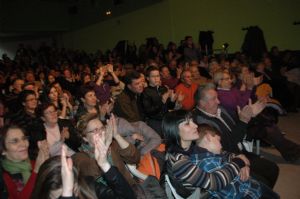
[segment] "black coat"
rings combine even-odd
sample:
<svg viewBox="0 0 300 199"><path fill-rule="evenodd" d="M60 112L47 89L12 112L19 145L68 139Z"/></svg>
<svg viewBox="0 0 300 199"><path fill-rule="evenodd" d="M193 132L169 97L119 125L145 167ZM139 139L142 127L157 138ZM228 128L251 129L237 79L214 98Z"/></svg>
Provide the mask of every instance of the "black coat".
<svg viewBox="0 0 300 199"><path fill-rule="evenodd" d="M30 141L29 154L31 159L35 159L37 155L38 151L37 141L44 140L47 138L46 135L46 130L44 124L42 120L41 120L35 124L32 129L29 133ZM69 129L69 138L64 141L67 146L73 150L73 151L78 152L78 148L81 144L82 143L82 139L79 135L77 131L69 120L65 119L58 119L58 124L60 132L60 134L65 126Z"/></svg>

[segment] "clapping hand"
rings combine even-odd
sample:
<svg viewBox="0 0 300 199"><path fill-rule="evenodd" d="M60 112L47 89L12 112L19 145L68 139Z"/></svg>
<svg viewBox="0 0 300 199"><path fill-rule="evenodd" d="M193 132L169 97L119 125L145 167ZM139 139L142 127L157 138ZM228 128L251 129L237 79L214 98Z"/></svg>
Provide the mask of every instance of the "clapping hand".
<svg viewBox="0 0 300 199"><path fill-rule="evenodd" d="M102 132L101 134L95 134L93 138L94 140L95 149L94 154L95 154L95 158L98 164L103 171L106 172L109 170L110 166L110 165L107 159L107 153L111 142L107 141L105 136Z"/></svg>
<svg viewBox="0 0 300 199"><path fill-rule="evenodd" d="M73 194L74 181L73 164L72 159L67 157L66 156L67 151L66 146L62 146L61 159L61 166L62 184L63 185L62 192L62 196L65 197L71 197Z"/></svg>
<svg viewBox="0 0 300 199"><path fill-rule="evenodd" d="M35 164L35 168L34 169L35 173L38 173L40 167L49 157L49 151L48 144L46 140L42 140L37 142L39 150L36 160Z"/></svg>

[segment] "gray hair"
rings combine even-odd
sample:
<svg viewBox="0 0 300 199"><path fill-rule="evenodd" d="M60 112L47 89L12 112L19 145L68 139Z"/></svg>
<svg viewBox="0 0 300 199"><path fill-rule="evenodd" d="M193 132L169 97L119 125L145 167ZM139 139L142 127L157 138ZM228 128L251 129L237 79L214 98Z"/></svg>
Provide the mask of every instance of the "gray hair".
<svg viewBox="0 0 300 199"><path fill-rule="evenodd" d="M207 96L206 95L207 91L212 90L212 89L215 90L215 85L212 83L208 83L202 86L199 86L196 92L195 93L194 98L197 104L198 104L200 100L204 100L204 101L208 100L206 98Z"/></svg>

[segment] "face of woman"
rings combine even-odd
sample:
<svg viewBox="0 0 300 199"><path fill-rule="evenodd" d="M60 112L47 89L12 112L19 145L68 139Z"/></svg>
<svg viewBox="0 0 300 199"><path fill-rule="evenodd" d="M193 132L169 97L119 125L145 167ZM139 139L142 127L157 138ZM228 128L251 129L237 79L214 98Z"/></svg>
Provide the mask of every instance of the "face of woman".
<svg viewBox="0 0 300 199"><path fill-rule="evenodd" d="M48 79L49 83L53 83L55 81L55 77L52 75L48 75Z"/></svg>
<svg viewBox="0 0 300 199"><path fill-rule="evenodd" d="M50 124L56 124L58 120L58 116L56 108L53 106L49 106L48 108L44 110L42 119L43 119L44 122Z"/></svg>
<svg viewBox="0 0 300 199"><path fill-rule="evenodd" d="M49 99L52 101L57 101L58 99L58 93L55 87L52 87L50 90L49 94L48 95Z"/></svg>
<svg viewBox="0 0 300 199"><path fill-rule="evenodd" d="M94 146L94 142L93 137L96 133L99 134L97 133L104 134L105 132L105 127L99 119L95 119L91 120L88 124L86 128L86 137L85 135L84 140L88 142L90 144L88 145Z"/></svg>
<svg viewBox="0 0 300 199"><path fill-rule="evenodd" d="M96 106L97 102L97 99L94 91L90 91L86 93L84 97L84 103L89 106L94 107L92 106Z"/></svg>
<svg viewBox="0 0 300 199"><path fill-rule="evenodd" d="M20 129L9 129L7 133L7 135L5 139L5 144L6 148L3 153L6 157L8 159L17 162L22 161L28 159L28 148L29 144L28 139Z"/></svg>
<svg viewBox="0 0 300 199"><path fill-rule="evenodd" d="M191 142L198 139L199 137L199 136L197 128L198 126L191 120L193 119L189 119L179 124L179 135L181 139L181 146L184 148L188 148L190 146Z"/></svg>

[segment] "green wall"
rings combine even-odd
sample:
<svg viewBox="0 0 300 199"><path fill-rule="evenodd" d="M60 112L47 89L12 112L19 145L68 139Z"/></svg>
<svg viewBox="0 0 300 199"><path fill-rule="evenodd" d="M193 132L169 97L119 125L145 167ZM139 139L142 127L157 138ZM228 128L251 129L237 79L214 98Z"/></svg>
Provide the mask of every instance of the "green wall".
<svg viewBox="0 0 300 199"><path fill-rule="evenodd" d="M104 50L115 46L116 42L123 39L133 41L138 45L145 42L145 38L153 36L157 37L161 43L166 44L170 41L178 42L186 35L190 35L194 37L194 41L198 41L198 35L200 30L210 30L214 31L214 48L217 49L225 42L230 43L229 52L240 50L246 31L242 31L241 28L253 25L257 25L263 30L268 48L275 44L281 49L300 50L300 25L296 26L292 24L295 21L300 21L300 0L184 0L164 0L164 1L134 12L129 13L120 17L113 18L91 26L71 32L62 35L62 39L65 47L84 49L90 52L100 49Z"/></svg>

